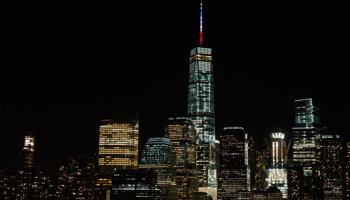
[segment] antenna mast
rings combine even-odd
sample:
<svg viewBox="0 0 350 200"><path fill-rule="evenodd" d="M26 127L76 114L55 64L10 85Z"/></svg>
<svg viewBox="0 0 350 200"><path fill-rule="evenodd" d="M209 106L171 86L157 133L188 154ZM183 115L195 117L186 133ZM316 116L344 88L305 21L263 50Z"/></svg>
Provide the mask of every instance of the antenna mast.
<svg viewBox="0 0 350 200"><path fill-rule="evenodd" d="M200 46L204 45L203 44L203 35L202 37L203 33L203 22L202 7L202 0L200 0L200 33L199 31L200 35Z"/></svg>

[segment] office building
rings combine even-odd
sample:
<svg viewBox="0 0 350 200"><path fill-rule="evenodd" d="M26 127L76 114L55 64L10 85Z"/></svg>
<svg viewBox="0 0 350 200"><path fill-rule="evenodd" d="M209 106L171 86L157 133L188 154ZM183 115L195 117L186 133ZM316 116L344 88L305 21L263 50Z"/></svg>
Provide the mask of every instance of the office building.
<svg viewBox="0 0 350 200"><path fill-rule="evenodd" d="M164 137L153 137L148 139L143 149L141 163L139 167L141 169L145 169L153 171L157 175L156 182L156 189L155 193L156 199L177 200L176 185L176 176L175 165L176 157L173 145L169 139Z"/></svg>
<svg viewBox="0 0 350 200"><path fill-rule="evenodd" d="M112 179L112 183L111 200L117 200L121 199L130 200L147 200L160 199L156 197L156 192L157 176L152 170L138 169L136 170L119 170L115 172Z"/></svg>
<svg viewBox="0 0 350 200"><path fill-rule="evenodd" d="M196 134L194 126L192 120L186 117L177 117L173 118L169 118L168 122L165 129L165 137L170 140L174 148L176 160L174 166L176 170L177 199L183 199L185 200L194 198L194 194L198 189L198 173L196 167L196 160L195 155L196 145L195 141Z"/></svg>
<svg viewBox="0 0 350 200"><path fill-rule="evenodd" d="M60 158L58 161L57 186L57 198L76 199L83 199L85 200L94 199L94 190L95 184L94 186L95 164L95 159L92 157L79 156L75 158L69 157Z"/></svg>
<svg viewBox="0 0 350 200"><path fill-rule="evenodd" d="M293 166L303 166L304 179L304 183L305 193L310 193L312 188L313 166L319 165L321 161L320 154L320 140L321 142L319 108L314 105L312 98L302 99L295 100L295 124L293 128L292 136L293 152Z"/></svg>
<svg viewBox="0 0 350 200"><path fill-rule="evenodd" d="M304 198L304 181L303 177L304 177L303 171L303 167L301 166L290 166L287 168L288 188L288 199L293 200L303 200Z"/></svg>
<svg viewBox="0 0 350 200"><path fill-rule="evenodd" d="M269 154L266 148L259 148L256 152L256 163L255 170L256 168L255 181L255 189L258 191L262 191L266 190L267 186L266 187L267 170L266 166L268 165L269 158Z"/></svg>
<svg viewBox="0 0 350 200"><path fill-rule="evenodd" d="M242 127L225 127L220 136L220 172L218 178L219 182L218 191L218 199L222 200L231 199L250 199L250 178L251 180L248 160L249 156L248 154L249 150L248 139L248 135Z"/></svg>
<svg viewBox="0 0 350 200"><path fill-rule="evenodd" d="M323 188L322 188L324 199L336 199L340 200L343 199L343 193L344 195L342 180L343 182L343 161L342 154L343 150L342 143L340 136L335 134L328 134L326 135L322 135L321 148L322 168L323 184Z"/></svg>
<svg viewBox="0 0 350 200"><path fill-rule="evenodd" d="M200 4L200 39L199 46L193 48L190 52L189 79L188 90L188 106L187 115L194 121L197 137L196 145L197 147L196 154L197 162L196 164L199 171L199 192L205 192L212 196L214 200L217 200L217 175L216 169L215 130L214 94L214 87L212 53L212 49L203 46L203 28L202 1Z"/></svg>
<svg viewBox="0 0 350 200"><path fill-rule="evenodd" d="M32 132L28 132L28 133L24 135L24 142L22 156L23 154L22 161L23 165L18 171L16 183L18 188L16 196L20 199L34 199L32 200L47 199L48 197L48 191L51 185L51 181L49 173L41 168L40 166L35 165L34 158L35 141L35 137Z"/></svg>
<svg viewBox="0 0 350 200"><path fill-rule="evenodd" d="M126 113L118 112L120 113L102 113L99 131L99 139L98 162L98 175L95 183L96 185L95 190L97 198L104 199L110 196L112 184L112 178L115 171L118 170L137 169L138 165L139 132L139 118L138 114Z"/></svg>
<svg viewBox="0 0 350 200"><path fill-rule="evenodd" d="M35 142L35 136L32 132L28 132L24 137L23 155L23 166L28 167L33 167L34 165L34 154L35 148L34 150Z"/></svg>
<svg viewBox="0 0 350 200"><path fill-rule="evenodd" d="M345 198L343 199L350 199L350 141L347 141L346 144L345 161L347 163L344 163L344 180L345 184L344 185L344 194Z"/></svg>

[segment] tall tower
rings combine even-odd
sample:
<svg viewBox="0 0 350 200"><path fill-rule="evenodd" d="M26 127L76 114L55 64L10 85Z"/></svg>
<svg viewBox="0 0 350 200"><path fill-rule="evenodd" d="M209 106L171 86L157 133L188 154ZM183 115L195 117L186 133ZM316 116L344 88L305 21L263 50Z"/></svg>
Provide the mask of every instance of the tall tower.
<svg viewBox="0 0 350 200"><path fill-rule="evenodd" d="M23 160L23 165L27 167L33 167L34 165L34 151L35 137L33 133L29 132L24 136L24 140L23 155L24 153Z"/></svg>
<svg viewBox="0 0 350 200"><path fill-rule="evenodd" d="M192 49L190 53L189 80L188 91L188 108L187 115L192 119L195 124L196 134L196 164L199 171L199 192L205 192L211 195L215 200L217 195L216 157L215 142L215 124L214 101L213 63L212 62L212 49L207 47L203 47L203 25L202 21L203 17L202 12L202 2L200 2L200 35L199 46Z"/></svg>
<svg viewBox="0 0 350 200"><path fill-rule="evenodd" d="M320 125L319 108L313 104L312 98L305 99L301 99L295 100L295 125L292 132L293 134L292 140L293 144L293 166L302 166L303 168L304 179L305 195L307 195L308 191L311 191L312 185L313 168L320 164L321 159L320 156Z"/></svg>

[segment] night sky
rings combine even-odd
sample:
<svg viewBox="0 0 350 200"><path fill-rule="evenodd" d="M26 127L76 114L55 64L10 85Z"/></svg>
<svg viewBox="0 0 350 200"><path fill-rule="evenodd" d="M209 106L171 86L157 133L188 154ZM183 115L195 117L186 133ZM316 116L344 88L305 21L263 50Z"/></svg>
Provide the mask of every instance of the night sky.
<svg viewBox="0 0 350 200"><path fill-rule="evenodd" d="M186 116L187 106L187 91L189 52L197 44L199 28L199 4L197 0L176 1L129 1L125 3L106 4L101 2L65 3L59 1L1 4L0 47L1 59L0 150L1 166L9 166L17 163L23 143L23 136L28 130L36 133L36 156L39 164L45 167L52 166L56 156L71 155L92 155L97 152L99 118L101 112L131 111L140 113L140 150L150 136L163 136L164 123L169 116ZM344 138L349 140L349 71L349 6L338 2L308 2L231 1L204 1L204 41L206 46L213 48L217 137L224 126L231 125L243 126L246 130L256 134L258 146L264 144L261 139L279 128L290 137L294 119L294 100L300 98L313 98L315 103L321 110L321 124L331 130L335 130Z"/></svg>

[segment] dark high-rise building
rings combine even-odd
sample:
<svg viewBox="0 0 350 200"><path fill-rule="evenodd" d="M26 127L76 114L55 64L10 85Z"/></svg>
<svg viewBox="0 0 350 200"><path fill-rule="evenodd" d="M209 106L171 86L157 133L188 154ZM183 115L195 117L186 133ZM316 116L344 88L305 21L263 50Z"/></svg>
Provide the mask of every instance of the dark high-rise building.
<svg viewBox="0 0 350 200"><path fill-rule="evenodd" d="M288 180L288 198L291 200L303 200L304 198L304 189L303 191L304 185L304 181L303 176L304 178L303 167L301 166L291 166L287 168L287 170L288 176L287 174Z"/></svg>
<svg viewBox="0 0 350 200"><path fill-rule="evenodd" d="M322 167L323 185L322 192L323 190L324 199L336 199L340 200L343 199L343 174L342 175L343 169L342 146L342 142L339 135L333 134L328 134L326 135L322 135L321 149Z"/></svg>
<svg viewBox="0 0 350 200"><path fill-rule="evenodd" d="M346 154L344 172L345 172L344 175L345 175L344 194L345 198L343 199L350 199L350 141L347 141L346 146Z"/></svg>
<svg viewBox="0 0 350 200"><path fill-rule="evenodd" d="M139 118L138 114L124 113L103 113L99 129L99 140L98 163L98 173L95 190L96 190L96 194L100 199L104 199L110 196L113 173L117 170L137 169L138 165L139 132Z"/></svg>
<svg viewBox="0 0 350 200"><path fill-rule="evenodd" d="M255 139L255 135L252 133L247 133L248 135L248 162L250 174L249 179L250 177L250 190L252 190L256 188L256 182L255 178L256 174L256 152Z"/></svg>
<svg viewBox="0 0 350 200"><path fill-rule="evenodd" d="M293 166L303 166L304 180L305 193L310 193L312 186L312 176L313 166L319 165L321 160L320 155L320 142L321 138L320 131L320 125L319 108L314 105L312 98L302 99L295 100L295 124L293 128L293 134L292 138L293 148Z"/></svg>
<svg viewBox="0 0 350 200"><path fill-rule="evenodd" d="M58 164L58 169L57 192L57 197L64 199L82 199L86 200L93 199L94 195L94 186L95 164L95 159L91 157L79 156L75 158L67 157L59 159Z"/></svg>
<svg viewBox="0 0 350 200"><path fill-rule="evenodd" d="M0 199L4 199L5 200L10 199L8 200L16 199L16 197L18 193L18 172L15 170L14 170L7 168L1 168L0 171Z"/></svg>
<svg viewBox="0 0 350 200"><path fill-rule="evenodd" d="M218 178L219 182L218 193L218 199L222 200L235 199L250 199L250 172L248 160L249 155L248 154L249 150L248 141L248 136L242 127L225 127L220 137L220 172Z"/></svg>
<svg viewBox="0 0 350 200"><path fill-rule="evenodd" d="M217 198L217 185L216 162L215 137L215 123L214 100L214 87L212 53L212 49L203 46L202 27L203 29L202 18L202 1L200 4L200 42L198 47L193 48L190 52L189 80L188 91L188 108L187 112L189 117L194 121L197 137L196 145L197 147L196 153L197 162L196 164L199 171L199 191L208 193L212 196L214 200Z"/></svg>
<svg viewBox="0 0 350 200"><path fill-rule="evenodd" d="M176 192L176 182L175 159L176 159L175 154L174 148L171 142L168 138L162 137L153 137L148 139L143 149L141 163L139 167L141 169L147 169L152 171L156 174L157 178L156 185L156 195L155 193L156 199L164 200L163 199L169 200L173 200L177 199Z"/></svg>
<svg viewBox="0 0 350 200"><path fill-rule="evenodd" d="M198 189L198 176L196 166L196 153L195 155L196 146L195 142L196 138L196 134L195 130L194 125L191 119L184 117L177 117L175 118L170 118L166 126L165 131L165 137L170 140L174 148L176 158L175 167L176 171L177 199L182 199L186 200L189 199L193 199L195 193Z"/></svg>
<svg viewBox="0 0 350 200"><path fill-rule="evenodd" d="M268 152L266 148L259 148L256 152L256 164L255 168L256 172L255 177L255 189L259 191L263 191L267 188L266 183L267 174L267 170L266 166L268 165L269 157L269 156Z"/></svg>

